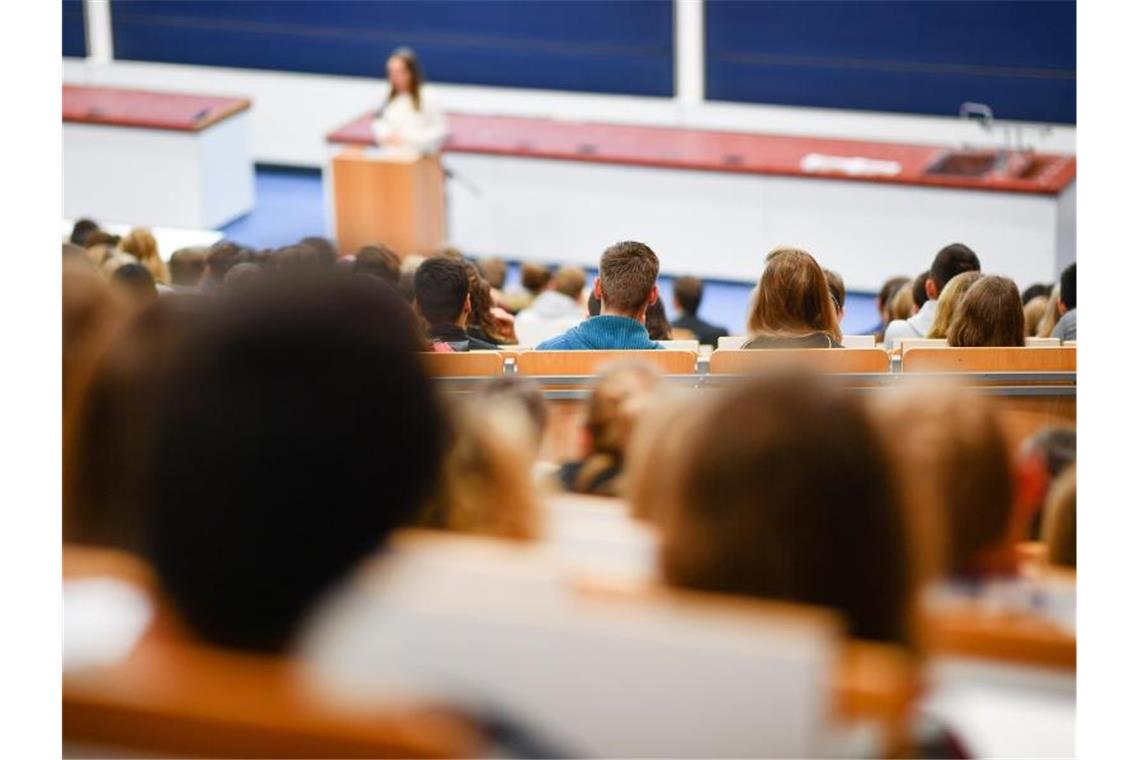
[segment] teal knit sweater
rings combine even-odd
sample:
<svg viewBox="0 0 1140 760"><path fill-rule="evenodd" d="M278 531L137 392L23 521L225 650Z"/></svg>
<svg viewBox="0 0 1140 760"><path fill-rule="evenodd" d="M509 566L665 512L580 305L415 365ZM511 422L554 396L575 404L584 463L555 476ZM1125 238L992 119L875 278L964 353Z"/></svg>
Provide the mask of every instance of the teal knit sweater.
<svg viewBox="0 0 1140 760"><path fill-rule="evenodd" d="M536 345L536 350L616 350L661 349L660 345L650 339L647 329L641 322L627 317L611 315L601 315L590 318L562 334L546 340Z"/></svg>

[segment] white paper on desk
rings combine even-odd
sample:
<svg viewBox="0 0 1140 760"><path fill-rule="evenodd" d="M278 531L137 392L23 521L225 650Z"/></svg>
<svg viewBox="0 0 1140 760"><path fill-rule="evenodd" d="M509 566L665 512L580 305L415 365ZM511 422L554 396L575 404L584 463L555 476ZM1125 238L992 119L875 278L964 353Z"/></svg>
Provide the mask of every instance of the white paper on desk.
<svg viewBox="0 0 1140 760"><path fill-rule="evenodd" d="M64 582L64 613L63 662L65 671L86 667L113 664L127 658L146 630L153 616L152 606L147 596L135 586L111 577L97 577L73 580Z"/></svg>
<svg viewBox="0 0 1140 760"><path fill-rule="evenodd" d="M938 688L924 701L923 710L941 720L961 737L970 755L976 757L1027 758L1071 758L1075 756L1075 724L1076 702L1074 695L1047 691L1004 687L991 684L957 684Z"/></svg>
<svg viewBox="0 0 1140 760"><path fill-rule="evenodd" d="M901 173L901 166L898 162L860 157L849 157L828 155L816 153L809 153L802 157L800 164L801 171L808 173L840 173L852 176L892 176Z"/></svg>

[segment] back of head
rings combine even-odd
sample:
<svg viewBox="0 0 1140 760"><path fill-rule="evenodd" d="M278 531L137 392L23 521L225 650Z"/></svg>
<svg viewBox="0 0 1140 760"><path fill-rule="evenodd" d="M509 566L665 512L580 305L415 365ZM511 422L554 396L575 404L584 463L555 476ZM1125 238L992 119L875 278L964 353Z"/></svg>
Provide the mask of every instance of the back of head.
<svg viewBox="0 0 1140 760"><path fill-rule="evenodd" d="M914 307L919 309L928 301L928 294L926 288L926 283L930 276L930 271L926 270L915 277L911 284L911 290Z"/></svg>
<svg viewBox="0 0 1140 760"><path fill-rule="evenodd" d="M138 263L124 263L112 271L111 278L122 290L133 298L143 302L151 300L157 296L157 289L154 277L148 268Z"/></svg>
<svg viewBox="0 0 1140 760"><path fill-rule="evenodd" d="M338 251L333 243L326 238L318 236L311 236L300 239L300 244L308 247L316 252L320 260L328 266L334 266L339 256Z"/></svg>
<svg viewBox="0 0 1140 760"><path fill-rule="evenodd" d="M221 285L228 270L237 264L251 259L250 252L237 244L230 241L222 240L212 245L208 251L206 259L206 277L211 285Z"/></svg>
<svg viewBox="0 0 1140 760"><path fill-rule="evenodd" d="M506 263L503 259L496 257L480 259L477 263L478 268L491 287L497 290L501 290L505 284L507 272L507 267Z"/></svg>
<svg viewBox="0 0 1140 760"><path fill-rule="evenodd" d="M1048 309L1049 299L1047 295L1040 295L1034 297L1024 304L1023 310L1025 318L1025 332L1026 336L1036 336Z"/></svg>
<svg viewBox="0 0 1140 760"><path fill-rule="evenodd" d="M881 310L887 308L900 288L911 282L910 278L900 277L891 278L885 281L882 286L877 297L877 302Z"/></svg>
<svg viewBox="0 0 1140 760"><path fill-rule="evenodd" d="M90 247L103 245L113 248L117 247L121 243L122 237L99 229L91 230L84 238L85 242L85 247Z"/></svg>
<svg viewBox="0 0 1140 760"><path fill-rule="evenodd" d="M602 254L599 271L603 307L622 313L633 314L645 307L655 286L659 270L659 262L655 253L644 243L633 241L622 241L611 246Z"/></svg>
<svg viewBox="0 0 1140 760"><path fill-rule="evenodd" d="M541 447L548 424L549 413L541 385L532 378L516 375L497 375L480 384L472 393L472 397L476 402L489 401L498 404L514 405L524 412L530 423L535 452Z"/></svg>
<svg viewBox="0 0 1140 760"><path fill-rule="evenodd" d="M1059 282L1054 285L1051 291L1043 313L1038 323L1037 330L1035 334L1039 337L1049 337L1061 315L1060 312L1060 284Z"/></svg>
<svg viewBox="0 0 1140 760"><path fill-rule="evenodd" d="M306 244L296 244L277 249L271 253L270 260L273 270L284 273L302 275L306 273L316 274L332 267L332 263L324 253Z"/></svg>
<svg viewBox="0 0 1140 760"><path fill-rule="evenodd" d="M703 297L703 283L699 278L688 276L677 278L673 285L674 298L682 311L689 315L696 315Z"/></svg>
<svg viewBox="0 0 1140 760"><path fill-rule="evenodd" d="M1060 278L1060 302L1069 310L1076 309L1077 301L1076 264L1075 262L1065 268L1062 272Z"/></svg>
<svg viewBox="0 0 1140 760"><path fill-rule="evenodd" d="M555 272L551 281L554 290L576 301L579 300L586 283L586 272L579 267L562 267Z"/></svg>
<svg viewBox="0 0 1140 760"><path fill-rule="evenodd" d="M467 266L462 261L440 256L427 258L416 270L413 280L416 306L429 325L455 324L463 312L465 303L470 291L470 282Z"/></svg>
<svg viewBox="0 0 1140 760"><path fill-rule="evenodd" d="M980 272L971 271L960 274L951 279L943 289L938 299L935 319L925 337L930 338L946 338L951 324L964 295L982 276Z"/></svg>
<svg viewBox="0 0 1140 760"><path fill-rule="evenodd" d="M868 416L855 395L808 375L775 373L711 396L688 434L688 448L678 465L676 494L662 511L663 533L661 561L665 579L675 586L832 607L846 616L851 636L898 642L909 641L910 580L904 520L889 459Z"/></svg>
<svg viewBox="0 0 1140 760"><path fill-rule="evenodd" d="M1051 291L1051 285L1040 283L1036 283L1031 285L1022 291L1022 298L1023 304L1028 305L1029 302L1039 297L1044 297L1047 299Z"/></svg>
<svg viewBox="0 0 1140 760"><path fill-rule="evenodd" d="M829 292L836 307L837 311L842 311L845 305L846 291L844 282L841 276L837 273L828 269L824 269L824 273L827 280Z"/></svg>
<svg viewBox="0 0 1140 760"><path fill-rule="evenodd" d="M754 295L747 328L753 335L782 336L793 336L814 332L826 333L836 344L842 341L836 310L823 270L812 256L805 251L793 248L778 248L769 253L764 271Z"/></svg>
<svg viewBox="0 0 1140 760"><path fill-rule="evenodd" d="M389 288L373 279L330 273L314 277L271 278L237 298L221 295L217 310L177 356L157 402L153 468L148 483L149 553L165 593L196 635L222 645L263 650L282 650L313 603L364 556L378 548L393 529L411 517L435 483L441 458L443 419L432 386L418 358L417 326L410 308Z"/></svg>
<svg viewBox="0 0 1140 760"><path fill-rule="evenodd" d="M654 366L635 360L614 362L602 370L587 402L585 410L585 427L589 451L577 475L573 490L614 495L619 489L617 478L608 478L600 489L597 484L604 473L621 472L628 444L638 421L648 404L652 391L660 381L660 373Z"/></svg>
<svg viewBox="0 0 1140 760"><path fill-rule="evenodd" d="M647 307L645 317L645 325L651 341L672 340L672 328L668 320L663 302L659 298Z"/></svg>
<svg viewBox="0 0 1140 760"><path fill-rule="evenodd" d="M967 246L961 243L953 243L941 249L935 257L930 269L930 276L934 281L938 294L954 276L966 271L980 271L981 267L977 255Z"/></svg>
<svg viewBox="0 0 1140 760"><path fill-rule="evenodd" d="M158 248L156 239L150 230L144 227L134 227L121 240L119 246L122 251L132 255L142 263L158 258Z"/></svg>
<svg viewBox="0 0 1140 760"><path fill-rule="evenodd" d="M387 282L394 287L398 286L400 278L400 260L397 254L385 246L366 246L360 249L355 255L352 266L352 273L357 274L369 274Z"/></svg>
<svg viewBox="0 0 1140 760"><path fill-rule="evenodd" d="M87 237L92 233L100 229L97 223L90 219L86 218L80 218L74 222L72 230L69 237L70 242L81 247L87 247Z"/></svg>
<svg viewBox="0 0 1140 760"><path fill-rule="evenodd" d="M536 295L542 291L548 284L552 276L550 269L543 265L531 262L521 264L520 280L523 287L532 294Z"/></svg>
<svg viewBox="0 0 1140 760"><path fill-rule="evenodd" d="M1019 292L1015 283L1008 278L990 275L982 277L974 283L960 300L947 332L947 341L950 346L959 347L1013 347L1025 345L1025 318Z"/></svg>
<svg viewBox="0 0 1140 760"><path fill-rule="evenodd" d="M934 385L886 395L878 399L877 408L885 439L900 462L907 507L926 547L921 553L927 575L968 574L989 571L991 559L1007 557L1001 553L1009 548L1015 484L1006 438L996 410L988 398L976 396L955 385Z"/></svg>
<svg viewBox="0 0 1140 760"><path fill-rule="evenodd" d="M1047 557L1050 564L1075 569L1077 564L1076 466L1070 466L1052 485L1046 503L1044 519L1044 539L1047 549Z"/></svg>
<svg viewBox="0 0 1140 760"><path fill-rule="evenodd" d="M206 258L209 250L204 247L187 247L176 250L171 256L169 263L171 282L175 286L187 288L195 288L200 284L206 269Z"/></svg>

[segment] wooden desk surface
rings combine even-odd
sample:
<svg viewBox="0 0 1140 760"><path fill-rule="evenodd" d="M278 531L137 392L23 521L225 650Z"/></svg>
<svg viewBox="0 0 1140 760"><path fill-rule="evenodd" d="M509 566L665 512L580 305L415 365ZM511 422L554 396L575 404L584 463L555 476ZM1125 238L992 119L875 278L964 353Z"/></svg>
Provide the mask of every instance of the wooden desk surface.
<svg viewBox="0 0 1140 760"><path fill-rule="evenodd" d="M461 113L449 113L448 117L451 133L443 151L735 173L745 173L1053 195L1065 189L1076 176L1075 156L1035 154L1035 171L1027 178L989 177L981 178L926 174L925 169L947 149L939 146L818 138L798 136L580 122L549 119ZM898 162L902 170L894 176L850 176L838 173L806 172L800 166L801 159L811 152L831 156L866 158ZM371 111L331 132L326 139L333 144L372 145Z"/></svg>
<svg viewBox="0 0 1140 760"><path fill-rule="evenodd" d="M251 102L247 99L114 88L63 85L63 122L97 124L176 131L197 132L250 108Z"/></svg>

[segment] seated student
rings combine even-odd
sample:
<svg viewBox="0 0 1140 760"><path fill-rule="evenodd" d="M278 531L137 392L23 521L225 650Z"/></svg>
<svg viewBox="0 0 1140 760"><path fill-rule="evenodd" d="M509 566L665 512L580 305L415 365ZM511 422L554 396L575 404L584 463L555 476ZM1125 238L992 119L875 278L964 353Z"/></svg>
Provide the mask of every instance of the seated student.
<svg viewBox="0 0 1140 760"><path fill-rule="evenodd" d="M707 396L696 420L684 428L688 443L678 458L673 488L657 492L666 501L659 509L662 537L660 560L665 581L677 587L825 606L844 615L850 636L905 644L912 641L910 614L912 591L907 529L890 457L859 398L812 375L776 373Z"/></svg>
<svg viewBox="0 0 1140 760"><path fill-rule="evenodd" d="M138 303L145 304L157 298L158 292L155 280L150 271L144 265L131 261L116 267L111 274L111 280L119 286L122 292Z"/></svg>
<svg viewBox="0 0 1140 760"><path fill-rule="evenodd" d="M310 236L300 239L299 244L304 245L315 251L321 260L328 266L334 266L339 257L338 252L334 244L329 239L318 236Z"/></svg>
<svg viewBox="0 0 1140 760"><path fill-rule="evenodd" d="M1051 292L1052 286L1048 284L1040 283L1036 283L1031 285L1022 291L1022 301L1024 305L1028 305L1033 300L1039 297L1043 297L1047 299Z"/></svg>
<svg viewBox="0 0 1140 760"><path fill-rule="evenodd" d="M515 317L509 312L496 305L489 285L472 262L462 259L469 277L472 310L468 320L468 333L473 337L484 342L497 345L516 344Z"/></svg>
<svg viewBox="0 0 1140 760"><path fill-rule="evenodd" d="M1033 517L1027 534L1023 537L1027 540L1036 540L1040 538L1045 501L1051 487L1062 472L1076 461L1077 434L1075 428L1069 427L1052 426L1041 429L1022 443L1015 460L1015 470L1017 478L1017 499L1020 511Z"/></svg>
<svg viewBox="0 0 1140 760"><path fill-rule="evenodd" d="M829 348L841 346L842 338L835 307L823 270L810 254L800 249L778 248L768 254L764 271L755 292L748 321L749 338L741 347L745 349L782 348Z"/></svg>
<svg viewBox="0 0 1140 760"><path fill-rule="evenodd" d="M167 265L160 256L156 239L150 229L143 227L135 227L120 241L119 246L120 250L135 257L139 263L146 267L157 284L170 285L170 275Z"/></svg>
<svg viewBox="0 0 1140 760"><path fill-rule="evenodd" d="M1077 341L1076 314L1077 291L1076 280L1076 262L1068 266L1061 274L1059 296L1057 310L1061 317L1050 332L1050 337L1061 338L1063 342Z"/></svg>
<svg viewBox="0 0 1140 760"><path fill-rule="evenodd" d="M972 285L960 301L947 332L947 344L954 347L1025 346L1024 312L1016 284L1008 278L993 275L983 277Z"/></svg>
<svg viewBox="0 0 1140 760"><path fill-rule="evenodd" d="M70 242L81 247L86 248L90 246L87 240L88 236L95 232L100 232L101 230L97 222L87 218L80 218L75 221L69 237Z"/></svg>
<svg viewBox="0 0 1140 760"><path fill-rule="evenodd" d="M981 267L977 256L970 248L960 243L953 243L942 248L935 257L929 271L929 275L921 284L921 291L928 297L915 315L906 319L897 319L888 325L884 333L884 344L887 349L896 348L898 339L924 337L929 331L936 317L938 299L942 290L953 277L965 271L980 271Z"/></svg>
<svg viewBox="0 0 1140 760"><path fill-rule="evenodd" d="M444 419L430 381L416 354L420 342L414 314L397 293L375 280L327 271L317 276L275 276L236 299L221 293L217 307L179 350L155 398L154 446L138 453L148 464L144 504L148 553L163 593L194 635L218 645L277 653L288 647L312 607L364 557L380 549L391 531L411 518L437 482L444 441Z"/></svg>
<svg viewBox="0 0 1140 760"><path fill-rule="evenodd" d="M209 292L220 289L226 274L236 264L252 260L252 253L249 249L227 240L222 240L214 244L209 248L206 258L206 271L201 283L202 290Z"/></svg>
<svg viewBox="0 0 1140 760"><path fill-rule="evenodd" d="M1048 295L1038 295L1024 303L1023 311L1025 316L1025 329L1027 337L1033 336L1037 336L1042 322L1049 306L1049 299Z"/></svg>
<svg viewBox="0 0 1140 760"><path fill-rule="evenodd" d="M632 360L615 363L602 372L593 388L586 406L584 427L586 451L582 459L564 464L558 474L561 487L570 492L610 496L617 496L622 492L625 458L630 440L639 418L646 408L650 394L660 381L660 373L651 365Z"/></svg>
<svg viewBox="0 0 1140 760"><path fill-rule="evenodd" d="M480 273L488 283L495 306L504 307L504 301L503 288L505 284L507 275L507 263L500 257L491 257L478 260L476 264Z"/></svg>
<svg viewBox="0 0 1140 760"><path fill-rule="evenodd" d="M916 310L913 293L917 278L908 281L897 290L891 301L889 310L890 316L888 323L898 320L907 320L916 315Z"/></svg>
<svg viewBox="0 0 1140 760"><path fill-rule="evenodd" d="M423 261L416 270L414 277L415 306L427 324L427 334L434 350L466 351L475 350L495 350L495 344L472 337L466 329L472 309L470 280L465 262L442 256L434 256Z"/></svg>
<svg viewBox="0 0 1140 760"><path fill-rule="evenodd" d="M586 282L586 274L580 267L561 267L551 279L547 288L539 294L529 306L518 313L515 320L515 329L520 345L531 346L564 332L581 322L583 315L582 295Z"/></svg>
<svg viewBox="0 0 1140 760"><path fill-rule="evenodd" d="M1069 467L1056 481L1050 491L1045 511L1044 528L1044 539L1047 549L1047 561L1052 565L1076 569L1077 564L1076 465Z"/></svg>
<svg viewBox="0 0 1140 760"><path fill-rule="evenodd" d="M880 322L872 331L876 338L876 342L882 342L885 327L892 321L891 305L895 295L903 286L910 282L909 278L901 277L893 277L884 282L876 298L876 308L880 317Z"/></svg>
<svg viewBox="0 0 1140 760"><path fill-rule="evenodd" d="M930 298L925 286L926 281L930 276L930 270L925 270L914 278L911 284L911 296L915 313L921 310L923 306Z"/></svg>
<svg viewBox="0 0 1140 760"><path fill-rule="evenodd" d="M351 270L354 274L367 274L377 277L394 287L398 287L400 276L400 258L386 246L380 245L375 246L364 246L358 251L353 259Z"/></svg>
<svg viewBox="0 0 1140 760"><path fill-rule="evenodd" d="M657 255L642 242L624 241L611 246L602 254L598 276L594 284L594 294L599 298L600 314L586 320L562 334L539 343L535 349L544 350L660 349L660 345L651 339L645 325L646 309L658 299L657 278L659 266Z"/></svg>
<svg viewBox="0 0 1140 760"><path fill-rule="evenodd" d="M827 282L829 291L836 309L837 321L842 324L845 314L845 297L846 295L845 284L841 276L837 273L829 269L824 268L824 272Z"/></svg>
<svg viewBox="0 0 1140 760"><path fill-rule="evenodd" d="M207 248L196 246L177 249L170 257L169 268L172 288L176 291L193 291L198 289L206 270L206 264Z"/></svg>
<svg viewBox="0 0 1140 760"><path fill-rule="evenodd" d="M530 422L531 442L536 453L541 448L548 425L549 415L542 387L534 378L516 375L500 375L491 378L477 386L472 392L472 400L476 407L486 401L497 403L513 404L525 413Z"/></svg>
<svg viewBox="0 0 1140 760"><path fill-rule="evenodd" d="M1016 502L1014 476L1005 436L997 411L987 397L973 395L955 385L913 388L875 398L875 417L898 464L908 512L924 547L922 575L929 578L948 577L962 581L1017 572L1016 544L1024 539L1030 517Z"/></svg>
<svg viewBox="0 0 1140 760"><path fill-rule="evenodd" d="M516 314L530 305L547 286L552 276L551 270L545 266L537 263L529 262L522 264L520 272L520 284L507 289L503 292L503 306L509 311Z"/></svg>
<svg viewBox="0 0 1140 760"><path fill-rule="evenodd" d="M649 305L646 311L645 326L651 340L658 341L668 341L673 339L673 333L664 308L663 302L659 299Z"/></svg>
<svg viewBox="0 0 1140 760"><path fill-rule="evenodd" d="M690 276L677 278L673 285L674 306L680 314L672 323L673 327L691 332L701 344L716 346L720 337L724 337L729 334L726 328L708 323L697 316L703 295L703 284L700 279Z"/></svg>
<svg viewBox="0 0 1140 760"><path fill-rule="evenodd" d="M924 337L934 339L945 339L962 298L972 285L982 278L982 273L975 271L961 273L952 278L943 289L938 299L936 317L930 329Z"/></svg>

